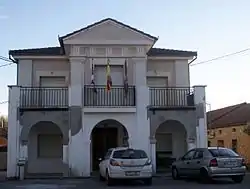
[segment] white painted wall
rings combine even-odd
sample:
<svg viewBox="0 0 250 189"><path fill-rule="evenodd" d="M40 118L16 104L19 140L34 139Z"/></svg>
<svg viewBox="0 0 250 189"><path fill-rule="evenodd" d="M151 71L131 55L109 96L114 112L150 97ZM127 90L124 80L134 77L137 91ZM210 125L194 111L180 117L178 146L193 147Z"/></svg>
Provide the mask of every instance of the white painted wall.
<svg viewBox="0 0 250 189"><path fill-rule="evenodd" d="M7 177L9 178L18 177L18 173L19 175L17 164L19 156L19 143L20 127L18 119L18 112L19 102L20 88L15 86L10 86L9 89L9 98L8 117L8 142L7 161Z"/></svg>
<svg viewBox="0 0 250 189"><path fill-rule="evenodd" d="M91 113L87 112L85 108L82 109L82 124L80 132L76 136L71 136L71 131L69 131L69 145L63 147L63 159L64 163L68 163L71 170L76 176L89 176L91 168L90 147L91 143L90 138L90 134L94 126L100 121L107 119L114 119L120 122L127 128L129 135L129 146L143 149L149 154L152 149L149 144L150 124L147 118L147 107L149 104L149 91L147 85L147 76L165 76L169 77L169 86L189 86L189 73L187 60L146 60L146 50L152 45L153 41L138 34L117 26L109 22L90 32L81 33L70 38L65 41L68 50L71 57L70 59L28 59L19 61L18 72L18 84L25 86L38 86L40 76L65 76L69 87L69 106L78 106L83 107L84 92L83 87L84 84L90 84L91 74L91 63L106 65L106 59L102 58L98 58L91 61L91 59L78 58L72 59L72 56L81 56L81 47L78 45L83 45L87 46L85 55L93 55L93 49L97 50L99 44L108 49L105 55L112 55L114 49L113 48L122 47L122 55L113 54L115 56L129 55L135 57L141 57L128 60L128 75L130 85L136 85L136 107L132 110L112 108L112 112L102 111L97 111L92 109ZM9 134L8 169L7 176L12 177L18 175L16 164L16 159L19 155L19 124L17 117L17 111L19 95L19 88L13 87L9 95L10 100L9 111ZM199 120L199 135L202 136L205 132L206 119ZM203 101L204 93L197 88L195 93L196 97L196 103ZM125 59L117 59L111 60L111 65L116 64L123 65ZM174 135L175 139L182 138L178 135ZM90 48L89 44L95 44L97 45ZM175 153L175 156L179 156L181 148L180 151ZM130 47L135 49L133 52L128 45L134 45ZM173 146L177 147L174 141Z"/></svg>

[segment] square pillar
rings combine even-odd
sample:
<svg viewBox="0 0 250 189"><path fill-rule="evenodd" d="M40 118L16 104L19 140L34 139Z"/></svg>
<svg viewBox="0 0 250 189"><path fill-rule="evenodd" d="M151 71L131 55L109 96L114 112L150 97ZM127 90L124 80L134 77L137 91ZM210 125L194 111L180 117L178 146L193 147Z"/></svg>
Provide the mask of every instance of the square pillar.
<svg viewBox="0 0 250 189"><path fill-rule="evenodd" d="M196 107L196 111L197 127L196 131L197 135L197 147L204 148L208 147L207 146L207 122L206 109L206 105L205 90L206 86L202 86L200 85L198 86L193 86L194 90L194 100Z"/></svg>
<svg viewBox="0 0 250 189"><path fill-rule="evenodd" d="M151 159L153 168L153 172L155 175L156 171L156 142L157 142L155 138L150 138L150 151Z"/></svg>
<svg viewBox="0 0 250 189"><path fill-rule="evenodd" d="M64 177L68 177L69 175L68 176L69 172L69 168L68 155L69 155L68 150L68 145L63 145L63 175Z"/></svg>
<svg viewBox="0 0 250 189"><path fill-rule="evenodd" d="M19 110L18 110L20 98L20 87L18 86L9 86L9 95L8 120L8 143L7 162L7 178L17 178L19 175L18 167L17 165L19 157L19 147L20 142L19 138L20 132L18 117L19 119Z"/></svg>
<svg viewBox="0 0 250 189"><path fill-rule="evenodd" d="M147 112L147 107L149 104L149 89L147 86L147 59L141 58L139 59L140 58L134 60L135 65L134 66L134 74L136 89L136 118L137 126L136 124L137 130L137 134L136 141L134 141L135 139L133 138L133 143L137 148L139 148L145 150L148 154L149 156L150 152L149 138L150 134L150 120L148 119ZM137 144L135 145L134 142Z"/></svg>
<svg viewBox="0 0 250 189"><path fill-rule="evenodd" d="M84 176L83 172L85 168L85 161L84 156L86 152L83 145L84 141L83 128L83 115L82 108L83 110L84 78L84 60L80 59L74 59L70 59L70 75L69 98L69 125L69 135L68 158L69 170L71 176L75 176L79 177ZM64 159L66 164L66 146L65 149L65 155Z"/></svg>

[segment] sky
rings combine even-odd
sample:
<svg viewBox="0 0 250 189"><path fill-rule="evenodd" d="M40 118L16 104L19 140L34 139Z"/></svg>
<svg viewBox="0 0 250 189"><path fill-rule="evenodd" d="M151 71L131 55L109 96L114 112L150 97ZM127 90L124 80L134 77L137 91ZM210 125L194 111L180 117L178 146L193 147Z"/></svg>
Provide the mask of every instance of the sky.
<svg viewBox="0 0 250 189"><path fill-rule="evenodd" d="M41 1L25 0L0 0L0 55L8 57L8 50L12 49L35 48L51 46L59 46L57 37L66 34L107 17L111 17L131 26L144 31L155 36L159 36L159 40L154 47L173 49L189 50L198 51L198 57L194 64L245 49L250 48L250 13L249 9L250 5L250 1L242 0L204 0L200 1L196 0L190 0L186 1L182 0L128 0L124 1L112 0L94 0L90 1L76 0L45 0ZM196 65L190 67L191 85L206 85L206 100L212 110L226 106L244 102L250 102L250 86L248 82L250 67L250 50L246 52L215 61L204 64ZM0 73L1 77L0 82L0 102L8 100L8 85L16 84L16 65L4 67L0 67ZM0 104L0 114L7 115L8 109L8 104ZM0 60L0 65L7 63Z"/></svg>

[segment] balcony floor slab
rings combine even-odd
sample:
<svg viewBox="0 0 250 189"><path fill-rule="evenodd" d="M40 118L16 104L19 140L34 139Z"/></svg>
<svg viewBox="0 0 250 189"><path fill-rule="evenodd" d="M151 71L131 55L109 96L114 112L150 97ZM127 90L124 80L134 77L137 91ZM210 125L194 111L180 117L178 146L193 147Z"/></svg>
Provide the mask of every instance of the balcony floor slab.
<svg viewBox="0 0 250 189"><path fill-rule="evenodd" d="M135 113L136 111L136 107L84 107L83 109L85 113Z"/></svg>

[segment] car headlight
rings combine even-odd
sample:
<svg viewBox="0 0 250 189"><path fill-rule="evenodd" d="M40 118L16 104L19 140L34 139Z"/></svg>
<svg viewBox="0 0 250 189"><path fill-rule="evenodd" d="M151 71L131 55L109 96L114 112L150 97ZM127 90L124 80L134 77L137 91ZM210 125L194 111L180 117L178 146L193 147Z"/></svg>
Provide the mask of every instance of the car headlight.
<svg viewBox="0 0 250 189"><path fill-rule="evenodd" d="M151 165L152 163L150 159L148 159L145 164L145 166Z"/></svg>

